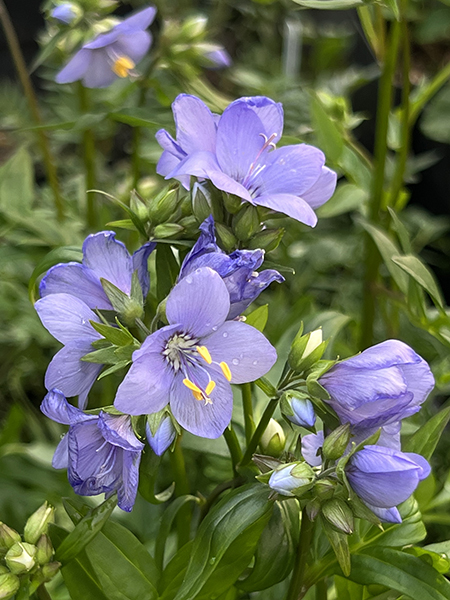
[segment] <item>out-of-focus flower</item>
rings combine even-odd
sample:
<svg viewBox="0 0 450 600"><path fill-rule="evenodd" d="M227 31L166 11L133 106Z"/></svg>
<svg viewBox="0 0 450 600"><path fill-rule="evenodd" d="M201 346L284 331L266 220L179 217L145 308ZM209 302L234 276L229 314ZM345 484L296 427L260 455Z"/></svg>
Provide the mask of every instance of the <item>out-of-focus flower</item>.
<svg viewBox="0 0 450 600"><path fill-rule="evenodd" d="M64 3L54 7L50 12L50 16L66 24L70 24L79 16L80 10L75 6L71 3Z"/></svg>
<svg viewBox="0 0 450 600"><path fill-rule="evenodd" d="M203 55L204 59L206 59L206 67L212 69L218 69L227 68L232 65L232 60L230 56L226 50L222 46L218 46L215 49L206 51Z"/></svg>
<svg viewBox="0 0 450 600"><path fill-rule="evenodd" d="M176 430L169 414L165 413L160 418L158 415L157 422L155 422L151 419L155 415L148 415L146 426L146 434L149 444L157 456L161 456L170 446L176 437Z"/></svg>
<svg viewBox="0 0 450 600"><path fill-rule="evenodd" d="M296 495L300 495L312 487L315 479L315 475L310 466L305 463L291 463L282 466L274 471L270 477L268 484L272 489L282 495L291 497Z"/></svg>
<svg viewBox="0 0 450 600"><path fill-rule="evenodd" d="M267 373L276 360L276 351L261 333L245 323L234 321L226 321L230 308L229 293L220 276L210 268L201 268L183 278L171 291L166 304L166 315L169 325L148 336L140 349L133 353L133 364L117 392L114 406L123 412L134 415L153 413L160 411L169 403L173 415L178 423L193 434L208 438L218 438L231 421L233 398L230 383L245 383L256 379Z"/></svg>
<svg viewBox="0 0 450 600"><path fill-rule="evenodd" d="M85 87L92 88L98 88L107 87L119 78L125 78L131 74L136 64L140 62L149 50L152 40L152 36L146 29L152 22L156 13L156 8L149 7L134 14L127 18L108 32L100 35L90 42L84 45L58 74L55 79L57 83L70 83L81 79Z"/></svg>
<svg viewBox="0 0 450 600"><path fill-rule="evenodd" d="M313 210L326 202L334 192L337 174L324 166L325 158L322 152L313 146L301 144L276 149L275 145L281 138L283 126L283 110L281 104L262 96L241 98L230 104L220 118L210 112L202 101L192 96L181 95L174 101L173 107L177 136L176 142L164 129L157 132L157 139L164 151L156 170L167 178L191 175L210 180L219 189L235 195L252 204L262 206L287 215L313 227L318 220Z"/></svg>
<svg viewBox="0 0 450 600"><path fill-rule="evenodd" d="M217 272L223 280L230 295L230 311L227 319L233 319L240 314L274 281L283 282L284 278L278 271L270 269L259 272L255 270L262 265L264 258L264 251L259 249L255 250L237 250L228 255L216 244L214 220L210 215L200 226L201 233L195 245L185 258L181 267L179 277L179 281L199 268L208 267Z"/></svg>
<svg viewBox="0 0 450 600"><path fill-rule="evenodd" d="M310 434L302 436L301 443L301 450L303 458L307 461L309 465L314 466L320 466L322 463L322 458L319 452L323 445L324 441L324 433L321 429L317 434Z"/></svg>
<svg viewBox="0 0 450 600"><path fill-rule="evenodd" d="M401 522L400 515L395 507L409 498L416 488L420 481L428 476L430 472L430 467L427 461L420 455L411 453L405 453L379 446L370 445L357 452L350 458L345 470L349 483L356 493L380 519L389 522Z"/></svg>
<svg viewBox="0 0 450 600"><path fill-rule="evenodd" d="M99 415L89 415L69 404L63 394L57 390L52 390L46 396L41 405L41 411L48 417L55 421L69 426L69 430L59 444L55 452L52 465L56 468L67 468L69 482L77 494L88 496L105 493L107 497L117 490L119 507L126 511L131 511L135 501L137 491L141 453L144 446L136 437L132 429L129 415L112 415L102 411Z"/></svg>

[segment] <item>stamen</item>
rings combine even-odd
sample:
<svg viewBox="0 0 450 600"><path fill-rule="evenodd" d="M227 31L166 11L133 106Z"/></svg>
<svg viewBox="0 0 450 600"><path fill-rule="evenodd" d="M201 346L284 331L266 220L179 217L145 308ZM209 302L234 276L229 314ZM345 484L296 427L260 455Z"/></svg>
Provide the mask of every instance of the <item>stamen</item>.
<svg viewBox="0 0 450 600"><path fill-rule="evenodd" d="M202 392L200 388L194 383L188 379L186 377L183 381L183 384L195 394L200 394L201 398L202 396Z"/></svg>
<svg viewBox="0 0 450 600"><path fill-rule="evenodd" d="M207 364L211 364L212 363L212 359L210 354L208 350L205 346L197 346L196 349L198 353L207 363Z"/></svg>
<svg viewBox="0 0 450 600"><path fill-rule="evenodd" d="M125 78L129 75L131 70L135 67L135 63L127 56L119 56L114 62L111 68L113 72L121 78Z"/></svg>
<svg viewBox="0 0 450 600"><path fill-rule="evenodd" d="M206 395L209 396L216 386L216 384L212 379L208 384L205 390Z"/></svg>
<svg viewBox="0 0 450 600"><path fill-rule="evenodd" d="M192 391L192 393L195 399L199 401L203 400L203 394L201 392L199 393L195 391Z"/></svg>
<svg viewBox="0 0 450 600"><path fill-rule="evenodd" d="M225 377L228 381L231 381L232 376L231 371L227 363L223 361L219 363L219 365Z"/></svg>

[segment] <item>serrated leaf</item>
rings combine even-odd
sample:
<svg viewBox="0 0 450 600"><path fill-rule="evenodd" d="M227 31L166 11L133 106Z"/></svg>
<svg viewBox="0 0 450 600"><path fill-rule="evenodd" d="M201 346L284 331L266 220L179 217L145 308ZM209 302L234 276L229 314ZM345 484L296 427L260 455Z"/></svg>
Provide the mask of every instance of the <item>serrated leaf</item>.
<svg viewBox="0 0 450 600"><path fill-rule="evenodd" d="M246 323L252 326L258 330L262 332L266 325L268 318L268 304L261 306L256 309L246 316Z"/></svg>
<svg viewBox="0 0 450 600"><path fill-rule="evenodd" d="M428 460L430 459L445 428L450 419L450 407L447 407L428 420L426 424L420 427L407 441L404 447L404 451L420 454Z"/></svg>
<svg viewBox="0 0 450 600"><path fill-rule="evenodd" d="M392 261L415 280L432 298L437 307L443 308L443 303L442 296L434 277L430 270L424 265L420 259L412 255L408 255L404 256L392 256Z"/></svg>

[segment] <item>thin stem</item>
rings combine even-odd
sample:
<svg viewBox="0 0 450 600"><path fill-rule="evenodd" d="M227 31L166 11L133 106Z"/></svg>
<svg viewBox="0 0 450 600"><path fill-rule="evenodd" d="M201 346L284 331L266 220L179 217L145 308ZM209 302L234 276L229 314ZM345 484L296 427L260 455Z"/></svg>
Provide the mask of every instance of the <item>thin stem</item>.
<svg viewBox="0 0 450 600"><path fill-rule="evenodd" d="M181 436L179 436L176 443L173 451L170 455L173 475L175 482L175 493L177 497L189 494L190 490L189 482L187 476L184 458L181 446ZM178 547L179 549L189 541L191 524L192 507L186 503L179 511L177 517Z"/></svg>
<svg viewBox="0 0 450 600"><path fill-rule="evenodd" d="M278 398L272 398L269 402L252 437L248 445L244 455L240 463L240 467L245 466L250 463L252 457L256 450L262 436L278 404L279 400Z"/></svg>
<svg viewBox="0 0 450 600"><path fill-rule="evenodd" d="M409 116L410 128L414 125L423 108L436 93L437 93L450 77L450 63L447 63L437 75L432 80L426 87L424 91L418 94L416 98L411 104L411 108Z"/></svg>
<svg viewBox="0 0 450 600"><path fill-rule="evenodd" d="M27 69L17 36L5 5L4 1L0 0L0 20L2 24L7 42L10 51L22 86L24 90L32 117L36 125L42 125L42 121L36 96ZM63 200L61 194L55 165L50 148L46 133L43 129L37 129L37 136L43 159L48 181L53 193L55 207L58 220L64 221Z"/></svg>
<svg viewBox="0 0 450 600"><path fill-rule="evenodd" d="M246 383L241 385L242 399L243 403L244 419L246 441L247 445L248 445L254 432L255 427L253 417L252 392L251 383Z"/></svg>
<svg viewBox="0 0 450 600"><path fill-rule="evenodd" d="M89 229L95 229L97 224L96 195L88 190L96 189L95 158L95 140L93 132L91 128L87 128L82 132L83 152L83 157L85 168L85 181L87 196L87 203L86 218ZM77 84L78 88L79 103L82 113L87 113L89 109L89 102L88 93L85 87L80 82Z"/></svg>
<svg viewBox="0 0 450 600"><path fill-rule="evenodd" d="M304 597L308 589L304 584L304 577L306 569L307 557L310 547L315 525L308 517L305 509L303 509L301 519L301 525L299 541L297 552L296 560L286 600L299 600Z"/></svg>
<svg viewBox="0 0 450 600"><path fill-rule="evenodd" d="M316 583L315 589L316 593L316 600L327 600L328 596L328 588L327 584L326 579L324 579Z"/></svg>
<svg viewBox="0 0 450 600"><path fill-rule="evenodd" d="M38 587L36 591L36 595L39 600L51 600L51 597L47 589L46 590L45 584L43 584Z"/></svg>
<svg viewBox="0 0 450 600"><path fill-rule="evenodd" d="M234 430L231 425L227 428L226 428L223 434L231 455L234 476L237 477L237 466L242 459L242 453L240 445Z"/></svg>

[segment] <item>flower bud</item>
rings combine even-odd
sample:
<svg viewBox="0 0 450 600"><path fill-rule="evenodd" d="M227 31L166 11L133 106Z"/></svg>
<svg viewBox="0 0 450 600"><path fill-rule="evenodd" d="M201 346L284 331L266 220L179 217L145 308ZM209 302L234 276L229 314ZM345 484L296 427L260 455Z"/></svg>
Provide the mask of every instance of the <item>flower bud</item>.
<svg viewBox="0 0 450 600"><path fill-rule="evenodd" d="M312 469L305 463L291 463L282 466L274 471L271 476L268 483L271 488L280 494L286 496L300 496L309 490L312 486L315 479L315 475Z"/></svg>
<svg viewBox="0 0 450 600"><path fill-rule="evenodd" d="M309 399L307 395L301 392L293 391L288 391L283 393L281 400L281 410L288 420L294 424L300 426L310 428L314 426L316 418L312 402Z"/></svg>
<svg viewBox="0 0 450 600"><path fill-rule="evenodd" d="M343 455L350 441L350 423L341 425L331 432L325 439L322 448L322 453L325 458L331 460L337 460Z"/></svg>
<svg viewBox="0 0 450 600"><path fill-rule="evenodd" d="M81 8L73 3L64 3L54 7L51 11L50 14L51 17L63 23L68 24L72 24L82 16Z"/></svg>
<svg viewBox="0 0 450 600"><path fill-rule="evenodd" d="M308 518L312 521L314 521L319 513L320 511L321 506L320 501L316 498L307 503L305 507L307 514Z"/></svg>
<svg viewBox="0 0 450 600"><path fill-rule="evenodd" d="M21 541L21 537L19 533L5 524L0 521L0 553L4 553L16 543Z"/></svg>
<svg viewBox="0 0 450 600"><path fill-rule="evenodd" d="M260 446L263 452L271 456L279 456L284 449L285 443L285 435L283 430L279 423L275 419L270 419L269 423L260 440Z"/></svg>
<svg viewBox="0 0 450 600"><path fill-rule="evenodd" d="M207 185L200 183L196 182L192 189L192 211L197 219L201 224L212 212L212 204L211 195Z"/></svg>
<svg viewBox="0 0 450 600"><path fill-rule="evenodd" d="M220 223L216 223L215 228L216 226L216 232L219 239L224 249L229 252L234 249L237 245L237 239L234 235L229 228Z"/></svg>
<svg viewBox="0 0 450 600"><path fill-rule="evenodd" d="M130 196L130 209L137 215L139 219L143 221L147 219L148 215L148 210L146 204L140 194L135 191L137 190L132 190Z"/></svg>
<svg viewBox="0 0 450 600"><path fill-rule="evenodd" d="M153 199L148 202L148 215L153 224L155 225L166 222L174 213L178 205L179 200L178 195L178 187L174 187L173 184L163 189L154 199Z"/></svg>
<svg viewBox="0 0 450 600"><path fill-rule="evenodd" d="M0 575L0 600L7 600L13 597L19 589L20 585L20 581L18 577L12 573L6 573Z"/></svg>
<svg viewBox="0 0 450 600"><path fill-rule="evenodd" d="M0 575L2 575L6 573L10 573L9 569L5 566L0 564Z"/></svg>
<svg viewBox="0 0 450 600"><path fill-rule="evenodd" d="M321 358L328 342L322 340L322 330L318 329L312 332L302 335L302 327L293 341L288 358L289 364L294 371L301 372L307 370L316 362L321 359Z"/></svg>
<svg viewBox="0 0 450 600"><path fill-rule="evenodd" d="M181 28L180 34L182 38L187 38L185 39L191 40L200 36L205 32L207 25L207 18L202 16L196 15L198 16L193 16L185 20Z"/></svg>
<svg viewBox="0 0 450 600"><path fill-rule="evenodd" d="M352 533L354 529L354 520L352 511L345 501L339 498L335 498L325 502L322 506L322 514L326 519L337 531L348 534Z"/></svg>
<svg viewBox="0 0 450 600"><path fill-rule="evenodd" d="M184 230L183 226L177 223L166 223L158 225L154 228L154 237L162 239L172 237Z"/></svg>
<svg viewBox="0 0 450 600"><path fill-rule="evenodd" d="M223 192L222 194L223 202L224 206L228 213L233 214L237 213L240 209L242 205L242 199L235 195Z"/></svg>
<svg viewBox="0 0 450 600"><path fill-rule="evenodd" d="M54 550L50 539L47 534L43 534L39 539L36 546L37 547L36 560L39 565L43 565L49 562L54 554Z"/></svg>
<svg viewBox="0 0 450 600"><path fill-rule="evenodd" d="M61 567L61 563L56 561L54 561L44 565L41 570L43 575L45 579L45 581L50 581L58 572Z"/></svg>
<svg viewBox="0 0 450 600"><path fill-rule="evenodd" d="M6 564L12 573L17 574L16 575L30 571L35 565L35 557L37 550L35 546L25 542L16 542L8 551L5 557Z"/></svg>
<svg viewBox="0 0 450 600"><path fill-rule="evenodd" d="M44 504L35 511L29 518L26 523L24 530L24 540L31 544L36 544L42 534L46 533L49 523L53 520L54 514L54 508L44 501Z"/></svg>
<svg viewBox="0 0 450 600"><path fill-rule="evenodd" d="M146 431L147 439L151 447L157 456L161 456L173 442L176 436L176 430L173 424L172 419L168 413L163 410L158 413L151 414L147 416Z"/></svg>
<svg viewBox="0 0 450 600"><path fill-rule="evenodd" d="M323 478L316 481L314 488L314 494L321 500L328 500L332 498L336 489L337 485L333 480L327 478Z"/></svg>
<svg viewBox="0 0 450 600"><path fill-rule="evenodd" d="M245 242L254 236L260 230L260 221L256 207L246 203L244 207L233 217L233 230L238 239Z"/></svg>
<svg viewBox="0 0 450 600"><path fill-rule="evenodd" d="M275 250L278 246L281 241L285 232L286 231L282 228L278 229L265 229L254 236L248 243L248 249L256 249L261 248L268 252Z"/></svg>

